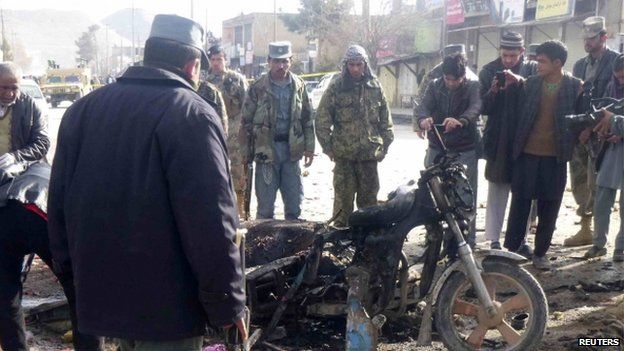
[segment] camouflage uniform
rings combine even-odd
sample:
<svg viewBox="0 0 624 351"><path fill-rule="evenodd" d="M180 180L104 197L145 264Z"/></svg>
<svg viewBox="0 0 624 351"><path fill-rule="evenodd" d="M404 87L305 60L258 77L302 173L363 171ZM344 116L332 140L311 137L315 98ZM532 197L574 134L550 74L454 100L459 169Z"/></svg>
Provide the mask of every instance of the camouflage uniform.
<svg viewBox="0 0 624 351"><path fill-rule="evenodd" d="M197 93L212 106L220 117L222 126L224 131L227 136L228 134L228 124L227 122L228 118L227 114L224 100L220 92L215 85L205 81L200 83Z"/></svg>
<svg viewBox="0 0 624 351"><path fill-rule="evenodd" d="M376 204L379 181L376 164L382 160L394 138L390 110L378 80L371 76L364 77L361 82L356 83L349 77L347 72L344 72L330 83L319 104L316 116L316 133L324 153L333 153L335 163L334 174L334 215L341 211L335 222L337 226L346 226L348 217L353 211L353 202L357 193L356 203L359 209Z"/></svg>
<svg viewBox="0 0 624 351"><path fill-rule="evenodd" d="M276 129L280 104L273 91L272 83L269 74L265 74L250 86L244 105L242 117L242 126L241 151L245 158L253 157L257 165L255 181L256 195L258 202L258 218L272 218L275 195L278 188L284 200L286 219L298 218L301 211L300 207L303 196L303 189L301 185L301 171L297 172L299 160L304 156L304 152L313 153L315 145L313 121L311 115L311 109L303 80L289 72L291 95L289 126L285 140L277 140ZM282 167L288 171L277 169Z"/></svg>
<svg viewBox="0 0 624 351"><path fill-rule="evenodd" d="M228 117L228 133L227 144L230 161L232 178L234 187L238 200L239 214L244 217L244 210L243 201L245 197L246 179L247 168L244 163L240 148L240 129L242 117L242 111L247 89L246 79L241 74L231 70L227 70L222 74L208 73L206 80L216 86L223 96L223 98Z"/></svg>

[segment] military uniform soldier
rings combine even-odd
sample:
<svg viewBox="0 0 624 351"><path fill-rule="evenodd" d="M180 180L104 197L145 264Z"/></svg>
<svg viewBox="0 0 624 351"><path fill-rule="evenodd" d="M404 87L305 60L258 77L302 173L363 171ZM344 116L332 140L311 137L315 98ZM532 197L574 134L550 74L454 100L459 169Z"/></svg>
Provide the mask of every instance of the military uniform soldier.
<svg viewBox="0 0 624 351"><path fill-rule="evenodd" d="M256 163L255 187L258 204L257 219L269 219L274 217L274 207L277 191L280 190L284 204L285 219L290 220L298 219L301 213L301 204L303 197L303 190L299 160L305 156L305 168L312 164L314 153L314 130L309 101L303 80L289 71L292 54L290 42L275 42L269 44L269 73L261 77L250 87L243 109L242 126L244 135L241 145L242 154L247 160L252 157Z"/></svg>
<svg viewBox="0 0 624 351"><path fill-rule="evenodd" d="M231 173L238 202L239 215L245 217L243 202L245 198L246 176L246 167L242 159L240 144L240 128L242 120L242 113L247 87L246 79L243 75L226 67L227 59L226 55L222 47L216 45L209 48L208 53L210 64L210 68L206 80L216 86L223 97L227 114L227 120L228 138L227 142L231 168Z"/></svg>
<svg viewBox="0 0 624 351"><path fill-rule="evenodd" d="M208 82L201 82L197 91L200 96L205 100L214 108L218 115L220 119L221 124L226 135L228 135L228 117L224 100L222 95L216 86Z"/></svg>
<svg viewBox="0 0 624 351"><path fill-rule="evenodd" d="M394 138L390 110L379 82L372 72L368 64L368 57L364 49L358 45L353 45L347 49L342 65L342 73L330 83L320 102L316 117L316 127L317 137L325 153L335 162L334 175L334 216L340 212L335 221L336 226L345 226L349 215L353 210L353 203L355 196L358 209L376 204L379 185L377 166L384 158Z"/></svg>
<svg viewBox="0 0 624 351"><path fill-rule="evenodd" d="M591 229L596 183L594 145L597 140L589 127L579 135L579 143L575 146L570 165L572 192L578 205L577 213L581 218L581 229L574 235L564 240L564 246L578 246L592 244L593 233ZM603 97L607 86L612 77L614 60L618 57L618 53L608 48L606 42L608 37L604 17L589 17L583 21L582 33L585 51L589 54L587 56L578 60L573 67L573 75L591 87L591 98L598 98ZM583 109L589 110L589 99L585 98L583 102Z"/></svg>

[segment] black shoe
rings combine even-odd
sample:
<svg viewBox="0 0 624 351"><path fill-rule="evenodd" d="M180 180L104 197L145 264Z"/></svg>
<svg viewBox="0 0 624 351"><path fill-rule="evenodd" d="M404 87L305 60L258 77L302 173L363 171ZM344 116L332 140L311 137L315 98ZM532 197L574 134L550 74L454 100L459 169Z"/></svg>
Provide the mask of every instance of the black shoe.
<svg viewBox="0 0 624 351"><path fill-rule="evenodd" d="M502 250L501 245L499 241L492 241L490 244L490 249L497 250Z"/></svg>
<svg viewBox="0 0 624 351"><path fill-rule="evenodd" d="M533 256L533 250L526 244L524 244L520 246L516 252L518 254L528 259L531 259Z"/></svg>

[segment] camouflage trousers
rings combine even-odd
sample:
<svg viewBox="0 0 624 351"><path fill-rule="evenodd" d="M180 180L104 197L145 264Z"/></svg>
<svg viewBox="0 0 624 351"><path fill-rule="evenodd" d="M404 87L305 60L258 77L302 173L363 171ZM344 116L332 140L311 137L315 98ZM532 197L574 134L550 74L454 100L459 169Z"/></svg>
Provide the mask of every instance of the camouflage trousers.
<svg viewBox="0 0 624 351"><path fill-rule="evenodd" d="M336 218L335 223L338 226L346 226L348 217L354 210L354 199L359 209L377 204L377 194L379 190L379 180L377 168L378 161L355 161L343 159L336 159L335 162L333 183L334 189L334 197L333 214L336 215L340 210L340 215Z"/></svg>
<svg viewBox="0 0 624 351"><path fill-rule="evenodd" d="M246 184L247 166L243 162L240 147L240 142L237 135L233 135L234 133L228 135L227 143L228 147L228 151L230 160L230 170L234 188L237 194L245 192Z"/></svg>
<svg viewBox="0 0 624 351"><path fill-rule="evenodd" d="M573 196L578 206L577 211L577 216L592 216L592 212L594 204L595 191L596 185L596 178L594 161L590 156L587 147L584 145L578 144L574 149L570 166L571 183Z"/></svg>

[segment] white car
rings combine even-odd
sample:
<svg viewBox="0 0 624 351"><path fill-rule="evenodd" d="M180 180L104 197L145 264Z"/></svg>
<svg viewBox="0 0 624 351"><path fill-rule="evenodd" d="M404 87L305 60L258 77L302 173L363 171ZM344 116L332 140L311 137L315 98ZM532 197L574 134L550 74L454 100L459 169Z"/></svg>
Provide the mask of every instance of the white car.
<svg viewBox="0 0 624 351"><path fill-rule="evenodd" d="M314 111L317 109L323 94L329 85L330 81L340 72L333 72L323 76L316 87L315 87L310 94L311 104Z"/></svg>
<svg viewBox="0 0 624 351"><path fill-rule="evenodd" d="M48 103L39 86L36 82L30 79L22 79L20 85L20 91L30 96L35 102L41 111L43 116L47 118L49 111Z"/></svg>

